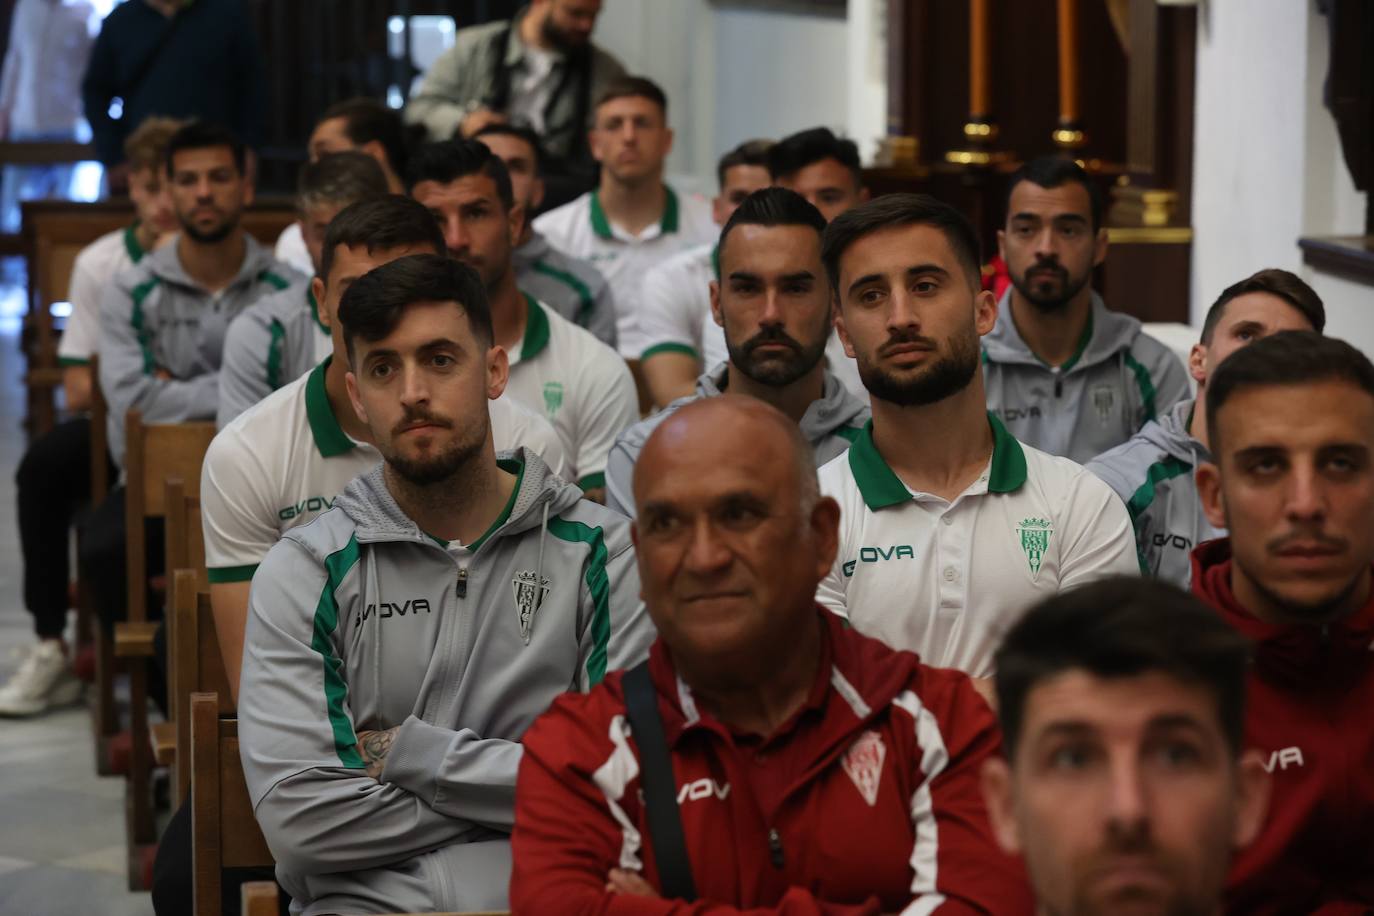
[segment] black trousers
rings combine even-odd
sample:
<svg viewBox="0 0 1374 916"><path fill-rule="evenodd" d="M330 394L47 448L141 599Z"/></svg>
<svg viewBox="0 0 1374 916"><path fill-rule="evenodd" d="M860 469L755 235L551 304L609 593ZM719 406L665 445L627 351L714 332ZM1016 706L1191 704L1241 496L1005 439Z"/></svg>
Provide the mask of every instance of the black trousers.
<svg viewBox="0 0 1374 916"><path fill-rule="evenodd" d="M40 639L60 638L65 627L70 576L68 547L71 528L90 500L91 429L87 417L63 422L30 444L16 473L17 513L23 559L24 601L34 618L35 630ZM114 479L115 469L109 464L110 479Z"/></svg>
<svg viewBox="0 0 1374 916"><path fill-rule="evenodd" d="M160 916L186 916L193 912L193 897L192 826L191 805L188 799L172 816L160 840L154 864L151 894L155 915ZM236 868L223 870L221 881L222 912L227 916L240 913L241 885L246 882L275 880L274 868ZM286 916L290 901L289 896L279 888L279 913Z"/></svg>

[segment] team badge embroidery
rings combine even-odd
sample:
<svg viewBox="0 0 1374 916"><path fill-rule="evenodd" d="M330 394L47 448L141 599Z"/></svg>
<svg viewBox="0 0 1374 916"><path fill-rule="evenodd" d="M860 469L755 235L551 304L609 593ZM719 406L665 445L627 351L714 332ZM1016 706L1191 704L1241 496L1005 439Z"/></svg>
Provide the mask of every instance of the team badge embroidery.
<svg viewBox="0 0 1374 916"><path fill-rule="evenodd" d="M872 730L867 730L856 739L842 759L842 767L870 808L876 805L883 765L886 753L885 745L880 735Z"/></svg>
<svg viewBox="0 0 1374 916"><path fill-rule="evenodd" d="M1019 533L1021 546L1027 558L1029 568L1033 575L1038 574L1053 531L1053 526L1049 519L1031 517L1022 520L1017 529Z"/></svg>
<svg viewBox="0 0 1374 916"><path fill-rule="evenodd" d="M1101 385L1093 388L1091 394L1091 401L1101 424L1106 425L1110 420L1114 412L1115 402L1115 391L1110 385Z"/></svg>
<svg viewBox="0 0 1374 916"><path fill-rule="evenodd" d="M516 572L512 579L515 603L519 614L519 621L521 636L527 646L530 642L533 620L549 590L549 580L545 578L539 579L534 571L526 570Z"/></svg>
<svg viewBox="0 0 1374 916"><path fill-rule="evenodd" d="M552 418L562 406L564 398L564 386L559 382L545 382L543 391L547 414Z"/></svg>

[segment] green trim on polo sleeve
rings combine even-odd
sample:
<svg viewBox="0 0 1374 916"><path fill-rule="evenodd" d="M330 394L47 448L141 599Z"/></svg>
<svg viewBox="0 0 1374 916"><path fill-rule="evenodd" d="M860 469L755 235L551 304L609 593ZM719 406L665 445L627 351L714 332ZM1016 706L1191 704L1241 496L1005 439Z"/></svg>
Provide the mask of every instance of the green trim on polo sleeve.
<svg viewBox="0 0 1374 916"><path fill-rule="evenodd" d="M700 360L700 355L695 348L689 345L675 342L666 342L654 345L644 350L640 357L641 362L647 360L652 356L664 353L679 353Z"/></svg>
<svg viewBox="0 0 1374 916"><path fill-rule="evenodd" d="M258 274L256 279L261 282L265 283L278 291L284 290L290 285L289 281L274 272L270 269L265 269Z"/></svg>
<svg viewBox="0 0 1374 916"><path fill-rule="evenodd" d="M1156 390L1147 368L1135 359L1128 350L1124 355L1124 360L1127 367L1131 369L1137 381L1145 413L1145 423L1156 419Z"/></svg>
<svg viewBox="0 0 1374 916"><path fill-rule="evenodd" d="M1028 474L1027 462L1021 443L1007 431L999 419L989 411L987 415L993 434L993 451L988 486L989 493L1008 493L1016 491L1025 484Z"/></svg>
<svg viewBox="0 0 1374 916"><path fill-rule="evenodd" d="M133 264L138 264L147 252L138 241L136 232L141 221L136 221L124 230L123 240L126 251Z"/></svg>
<svg viewBox="0 0 1374 916"><path fill-rule="evenodd" d="M585 327L595 306L595 299L589 287L573 274L552 266L541 260L537 260L532 263L532 268L535 272L549 277L569 287L578 297L580 301L575 320L578 325Z"/></svg>
<svg viewBox="0 0 1374 916"><path fill-rule="evenodd" d="M60 367L66 368L86 366L90 365L91 360L87 358L65 356L59 358L58 362Z"/></svg>
<svg viewBox="0 0 1374 916"><path fill-rule="evenodd" d="M584 476L578 480L577 485L584 493L592 490L605 488L606 484L606 476L604 472L598 472Z"/></svg>
<svg viewBox="0 0 1374 916"><path fill-rule="evenodd" d="M322 457L328 458L343 454L353 449L356 445L343 430L332 410L326 389L325 376L333 356L329 356L313 369L308 377L305 389L305 400L308 420L316 446Z"/></svg>
<svg viewBox="0 0 1374 916"><path fill-rule="evenodd" d="M676 194L670 186L665 185L666 197L664 212L660 224L660 230L662 234L676 233L679 229L679 202Z"/></svg>
<svg viewBox="0 0 1374 916"><path fill-rule="evenodd" d="M858 440L862 432L862 427L858 427L847 425L836 427L832 434L844 439L849 442L851 446Z"/></svg>
<svg viewBox="0 0 1374 916"><path fill-rule="evenodd" d="M274 319L269 324L269 341L266 359L266 380L270 390L275 391L281 387L281 381L283 357L283 350L285 342L285 330L280 321Z"/></svg>
<svg viewBox="0 0 1374 916"><path fill-rule="evenodd" d="M258 564L251 564L242 566L215 568L207 569L209 584L223 584L250 581L258 568Z"/></svg>
<svg viewBox="0 0 1374 916"><path fill-rule="evenodd" d="M610 240L614 238L608 219L600 202L598 191L594 190L590 192L589 216L590 224L594 234L603 239Z"/></svg>
<svg viewBox="0 0 1374 916"><path fill-rule="evenodd" d="M527 304L527 313L525 333L520 352L520 360L524 361L535 357L547 347L550 337L550 326L549 319L542 306L534 297L522 292Z"/></svg>

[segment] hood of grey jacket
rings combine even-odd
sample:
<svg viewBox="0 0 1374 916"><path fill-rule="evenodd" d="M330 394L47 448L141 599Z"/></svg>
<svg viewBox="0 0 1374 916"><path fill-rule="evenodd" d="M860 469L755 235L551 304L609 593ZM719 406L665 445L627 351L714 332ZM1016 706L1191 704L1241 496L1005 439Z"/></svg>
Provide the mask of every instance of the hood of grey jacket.
<svg viewBox="0 0 1374 916"><path fill-rule="evenodd" d="M606 497L608 507L631 517L636 515L632 489L633 468L645 443L653 432L668 416L688 403L724 393L727 379L728 362L723 362L698 378L695 394L673 401L661 411L629 427L617 440L608 457ZM799 424L801 431L813 447L817 468L848 449L872 415L869 406L858 398L828 370L824 372L822 396L809 405Z"/></svg>
<svg viewBox="0 0 1374 916"><path fill-rule="evenodd" d="M289 284L300 279L298 274L285 268L276 261L271 251L260 244L251 234L244 233L245 255L239 270L231 282L225 287L226 291L261 278L265 272L278 272L281 279ZM206 295L203 287L188 275L180 262L177 243L173 241L159 247L142 259L138 266L146 268L150 274L169 284L188 288L201 298Z"/></svg>
<svg viewBox="0 0 1374 916"><path fill-rule="evenodd" d="M400 912L505 908L515 783L524 731L561 691L590 688L608 671L643 659L655 633L641 605L628 520L581 498L581 491L551 474L537 455L523 448L497 455L505 470L520 475L506 510L483 537L467 545L446 545L425 533L396 505L380 466L350 482L327 513L286 533L258 568L251 591L239 704L240 748L255 813L278 863L278 877L306 914L366 911L376 897ZM394 738L380 775L366 775L359 735L391 729Z"/></svg>

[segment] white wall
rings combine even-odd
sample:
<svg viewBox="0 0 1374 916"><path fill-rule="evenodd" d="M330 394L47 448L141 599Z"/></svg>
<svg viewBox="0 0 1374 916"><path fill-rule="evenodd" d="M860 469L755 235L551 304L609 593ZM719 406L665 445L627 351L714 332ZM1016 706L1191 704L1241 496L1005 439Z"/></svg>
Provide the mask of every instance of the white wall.
<svg viewBox="0 0 1374 916"><path fill-rule="evenodd" d="M1369 290L1305 269L1296 240L1303 235L1362 234L1365 195L1354 188L1341 153L1333 120L1321 99L1328 58L1327 23L1310 0L1204 0L1198 5L1199 23L1197 62L1193 219L1195 233L1191 285L1191 315L1196 325L1222 288L1261 268L1280 267L1301 273L1327 301L1330 331L1374 354L1374 297Z"/></svg>

